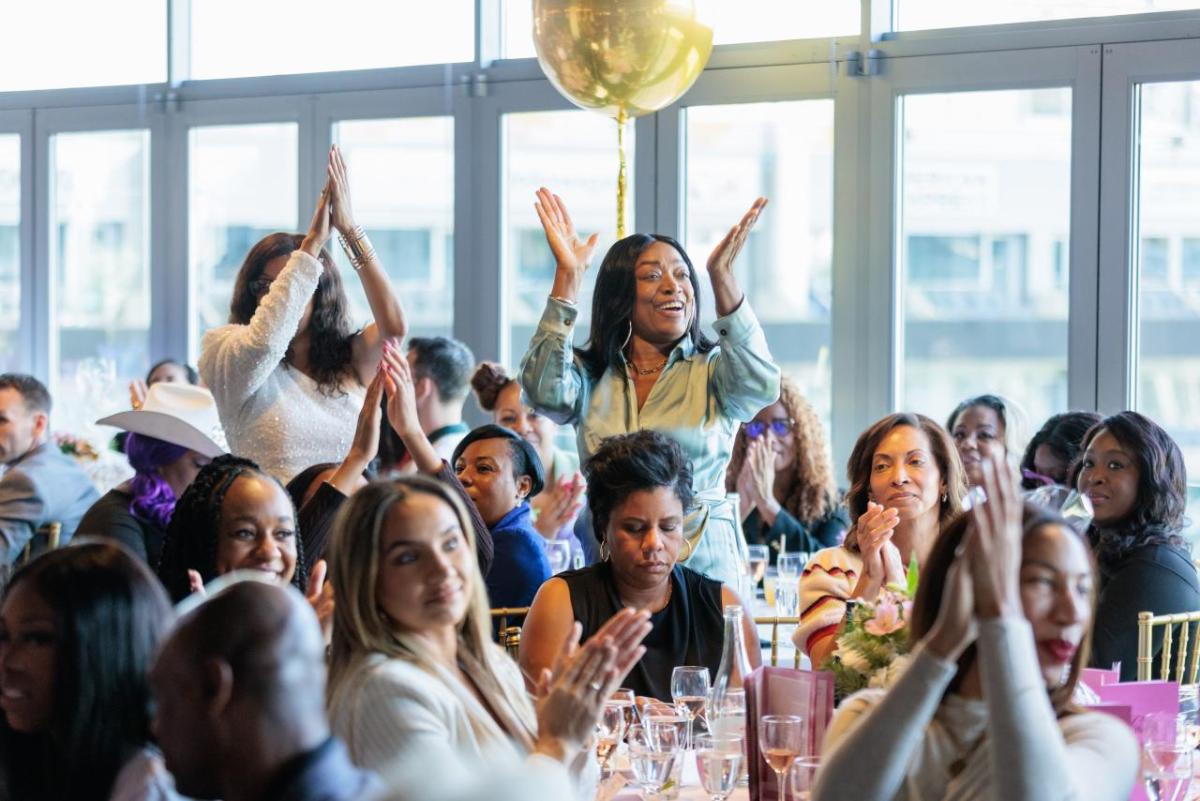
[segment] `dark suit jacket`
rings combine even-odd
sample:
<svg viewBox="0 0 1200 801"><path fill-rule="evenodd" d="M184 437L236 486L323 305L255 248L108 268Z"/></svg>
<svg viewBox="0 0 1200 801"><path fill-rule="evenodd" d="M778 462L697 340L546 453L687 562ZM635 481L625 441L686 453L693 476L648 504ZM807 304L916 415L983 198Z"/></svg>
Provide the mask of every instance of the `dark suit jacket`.
<svg viewBox="0 0 1200 801"><path fill-rule="evenodd" d="M35 554L47 546L42 536L34 539L40 527L56 521L62 525L60 544L65 544L73 535L83 515L99 498L99 494L84 471L70 458L62 454L54 443L45 443L33 449L10 464L0 479L0 564L12 565L20 558L27 543L33 542L32 550Z"/></svg>

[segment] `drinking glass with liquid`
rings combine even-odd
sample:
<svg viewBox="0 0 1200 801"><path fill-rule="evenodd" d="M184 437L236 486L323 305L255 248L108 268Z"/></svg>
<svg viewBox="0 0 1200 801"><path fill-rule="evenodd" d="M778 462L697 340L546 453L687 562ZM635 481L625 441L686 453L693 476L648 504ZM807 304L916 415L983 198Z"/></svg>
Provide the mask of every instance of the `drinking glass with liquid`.
<svg viewBox="0 0 1200 801"><path fill-rule="evenodd" d="M741 737L726 735L701 735L697 738L696 755L697 768L702 787L712 801L725 801L737 786L742 772L744 760L744 742Z"/></svg>
<svg viewBox="0 0 1200 801"><path fill-rule="evenodd" d="M672 672L671 687L672 699L677 710L687 715L688 719L687 735L685 747L691 749L696 717L703 715L710 687L710 677L707 667L687 666L676 666Z"/></svg>

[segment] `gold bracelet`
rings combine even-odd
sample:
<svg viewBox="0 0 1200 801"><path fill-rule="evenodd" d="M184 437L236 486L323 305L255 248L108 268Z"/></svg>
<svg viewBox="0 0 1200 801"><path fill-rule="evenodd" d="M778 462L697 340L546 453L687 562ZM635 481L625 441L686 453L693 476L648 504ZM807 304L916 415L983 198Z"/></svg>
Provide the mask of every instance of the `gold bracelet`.
<svg viewBox="0 0 1200 801"><path fill-rule="evenodd" d="M353 268L358 272L369 261L375 257L376 252L362 227L357 225L352 231L350 237L339 236L339 240Z"/></svg>

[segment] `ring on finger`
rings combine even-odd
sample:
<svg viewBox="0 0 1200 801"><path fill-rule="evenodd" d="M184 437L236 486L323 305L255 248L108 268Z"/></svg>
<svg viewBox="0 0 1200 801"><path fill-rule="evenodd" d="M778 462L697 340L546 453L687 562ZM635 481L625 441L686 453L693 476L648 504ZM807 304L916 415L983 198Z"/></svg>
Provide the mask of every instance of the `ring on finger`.
<svg viewBox="0 0 1200 801"><path fill-rule="evenodd" d="M593 692L599 692L602 688L602 684L598 681L593 681L588 685Z"/></svg>

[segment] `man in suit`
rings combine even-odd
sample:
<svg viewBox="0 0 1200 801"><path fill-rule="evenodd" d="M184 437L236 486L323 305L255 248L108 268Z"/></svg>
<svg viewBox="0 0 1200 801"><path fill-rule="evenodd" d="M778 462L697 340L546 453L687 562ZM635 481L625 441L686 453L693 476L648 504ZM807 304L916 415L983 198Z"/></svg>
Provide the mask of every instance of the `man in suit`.
<svg viewBox="0 0 1200 801"><path fill-rule="evenodd" d="M21 559L27 545L32 545L31 552L35 554L46 547L45 533L39 531L52 522L61 524L60 544L70 539L83 515L98 498L98 492L81 468L49 441L49 419L51 399L46 387L34 377L22 374L0 373L0 463L6 467L0 482L0 566L6 569Z"/></svg>
<svg viewBox="0 0 1200 801"><path fill-rule="evenodd" d="M270 799L274 801L356 801L369 798L383 788L376 776L352 765L344 745L331 736L325 709L325 644L312 606L294 589L245 578L217 592L184 615L157 655L148 675L155 702L154 731L179 794L198 799Z"/></svg>

